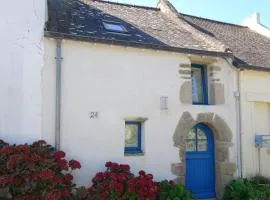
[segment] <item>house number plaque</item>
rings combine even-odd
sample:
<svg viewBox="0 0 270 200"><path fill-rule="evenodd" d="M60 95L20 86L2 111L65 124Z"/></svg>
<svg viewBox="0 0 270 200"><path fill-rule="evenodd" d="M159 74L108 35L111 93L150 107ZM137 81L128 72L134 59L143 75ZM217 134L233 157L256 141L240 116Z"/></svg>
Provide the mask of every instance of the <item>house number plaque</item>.
<svg viewBox="0 0 270 200"><path fill-rule="evenodd" d="M93 120L91 119L97 119L98 117L98 112L89 112L89 119Z"/></svg>

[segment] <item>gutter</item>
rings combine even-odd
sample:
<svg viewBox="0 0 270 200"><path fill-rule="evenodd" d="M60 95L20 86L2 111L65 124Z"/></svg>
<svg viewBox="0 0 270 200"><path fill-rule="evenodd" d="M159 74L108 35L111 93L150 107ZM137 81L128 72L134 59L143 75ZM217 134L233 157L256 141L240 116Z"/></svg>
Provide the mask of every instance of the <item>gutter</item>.
<svg viewBox="0 0 270 200"><path fill-rule="evenodd" d="M190 54L194 54L206 56L211 56L220 57L225 58L223 57L229 58L233 58L233 54L228 52L222 52L212 51L200 50L192 49L177 47L173 47L168 45L156 44L149 44L132 41L130 42L123 40L108 39L104 39L96 37L88 36L75 35L62 33L50 31L45 31L45 32L44 36L50 38L57 38L74 40L78 41L95 42L105 44L110 44L122 46L126 46L138 48L150 49L157 50L161 50L171 52L185 53Z"/></svg>
<svg viewBox="0 0 270 200"><path fill-rule="evenodd" d="M62 58L62 39L56 39L56 58L55 56L56 64L56 80L55 107L55 148L57 151L60 150L60 143L61 125L61 76Z"/></svg>
<svg viewBox="0 0 270 200"><path fill-rule="evenodd" d="M266 72L270 72L270 66L268 67L264 66L266 67L262 66L258 66L244 65L238 65L235 67L240 68L248 70L252 70Z"/></svg>
<svg viewBox="0 0 270 200"><path fill-rule="evenodd" d="M236 60L235 57L232 52L223 52L211 51L192 49L187 48L175 47L159 44L161 45L155 44L147 44L133 41L129 42L124 40L106 39L90 36L86 36L67 34L58 32L50 31L45 31L44 36L49 38L64 39L68 39L77 41L94 42L100 43L103 44L109 44L123 46L127 46L131 47L148 49L157 50L162 50L164 51L180 53L193 54L205 56L212 56L224 58L226 59L231 58L232 60ZM234 67L238 69L243 69L254 70L259 71L270 72L270 67L264 66L255 66L239 64L234 64L234 62L232 62Z"/></svg>

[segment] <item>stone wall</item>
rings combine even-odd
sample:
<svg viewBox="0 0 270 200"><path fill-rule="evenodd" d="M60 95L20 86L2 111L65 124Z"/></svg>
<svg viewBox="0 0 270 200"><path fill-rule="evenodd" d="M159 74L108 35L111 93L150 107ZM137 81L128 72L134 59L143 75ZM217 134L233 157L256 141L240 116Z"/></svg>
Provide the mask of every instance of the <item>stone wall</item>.
<svg viewBox="0 0 270 200"><path fill-rule="evenodd" d="M175 131L173 138L174 143L175 147L179 148L179 152L180 162L172 164L171 169L174 174L178 176L178 182L185 184L186 162L185 155L185 151L186 141L188 133L195 125L199 123L203 123L207 125L212 131L214 135L215 143L215 153L216 185L216 190L217 196L219 199L222 195L226 184L233 179L234 174L236 169L236 164L229 161L229 149L233 146L232 141L232 134L231 130L223 119L217 115L213 113L201 113L197 115L196 119L193 118L189 112L185 112L180 119Z"/></svg>
<svg viewBox="0 0 270 200"><path fill-rule="evenodd" d="M179 71L180 78L183 82L180 89L180 102L184 104L192 104L192 90L191 73L191 65L189 64L181 64L183 65L179 65Z"/></svg>
<svg viewBox="0 0 270 200"><path fill-rule="evenodd" d="M224 84L221 79L220 77L222 72L221 67L206 65L208 89L208 103L211 105L221 105L225 104L225 91ZM179 66L179 70L180 80L184 82L183 83L180 89L180 102L184 104L192 104L192 91L191 70L191 64L183 64Z"/></svg>
<svg viewBox="0 0 270 200"><path fill-rule="evenodd" d="M220 75L221 77L221 71L222 73L221 67L213 66L209 66L208 69L208 77L209 75L208 82L209 100L209 104L214 105L220 105L225 104L225 95L224 82L223 84Z"/></svg>

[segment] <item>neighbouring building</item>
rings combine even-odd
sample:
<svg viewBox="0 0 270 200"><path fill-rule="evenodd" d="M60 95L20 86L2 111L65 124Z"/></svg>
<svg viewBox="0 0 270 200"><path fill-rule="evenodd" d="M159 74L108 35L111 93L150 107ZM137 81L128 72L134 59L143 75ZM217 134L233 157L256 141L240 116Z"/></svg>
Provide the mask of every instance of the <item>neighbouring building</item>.
<svg viewBox="0 0 270 200"><path fill-rule="evenodd" d="M270 29L262 24L261 25L260 14L257 12L254 13L250 16L244 19L244 20L242 24L243 25L249 27L250 29L255 31L265 36L270 38Z"/></svg>
<svg viewBox="0 0 270 200"><path fill-rule="evenodd" d="M270 88L269 90L270 82L270 72L245 70L240 73L240 77L241 99L241 112L242 118L241 122L242 126L242 142L243 176L251 176L255 174L261 174L267 177L270 177L270 172L269 168L270 160L270 150L266 149L259 149L254 147L254 141L255 135L259 134L264 135L269 135L270 131Z"/></svg>
<svg viewBox="0 0 270 200"><path fill-rule="evenodd" d="M41 138L63 150L72 158L79 160L83 167L76 175L77 184L89 184L95 173L103 169L104 163L109 160L130 164L134 172L143 169L153 174L157 180L172 179L184 184L199 198L221 197L226 184L235 177L250 176L260 173L270 177L269 162L270 151L262 148L259 152L255 145L255 134L270 134L270 58L270 39L259 30L247 26L243 26L187 15L179 12L166 0L160 0L156 8L93 0L48 0L48 17L43 38L42 31L46 20L45 5L40 4L41 16L35 29L28 29L35 40L30 44L24 55L36 57L27 66L23 62L13 63L6 62L8 66L19 66L21 70L17 80L11 69L7 70L6 84L2 83L1 87L11 88L2 93L4 104L0 102L4 109L1 120L0 136L9 141L10 132L13 142L23 142ZM12 115L15 122L22 126L14 126L14 129L3 129L13 120ZM19 116L15 113L17 101L21 103L19 107ZM19 90L13 91L11 85L16 83ZM7 95L23 95L9 98ZM12 40L18 36L9 36ZM3 121L7 115L9 121ZM7 53L7 57L13 54Z"/></svg>
<svg viewBox="0 0 270 200"><path fill-rule="evenodd" d="M30 142L41 137L42 99L41 93L42 83L42 69L44 66L43 56L44 58L44 36L45 14L46 6L45 1L37 0L27 0L23 1L10 1L2 2L0 9L0 38L1 44L0 51L1 55L0 60L1 64L0 71L0 137L5 140L11 143Z"/></svg>

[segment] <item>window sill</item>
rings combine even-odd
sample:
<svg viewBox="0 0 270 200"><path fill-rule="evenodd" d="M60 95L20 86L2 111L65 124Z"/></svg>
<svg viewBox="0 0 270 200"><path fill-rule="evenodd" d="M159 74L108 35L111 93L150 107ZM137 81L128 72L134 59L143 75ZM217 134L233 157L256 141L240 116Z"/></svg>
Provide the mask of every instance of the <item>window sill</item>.
<svg viewBox="0 0 270 200"><path fill-rule="evenodd" d="M192 105L205 106L212 106L212 104L208 104L200 103L192 103Z"/></svg>
<svg viewBox="0 0 270 200"><path fill-rule="evenodd" d="M148 120L148 118L147 117L143 117L129 116L130 117L126 117L123 119L127 122L144 122Z"/></svg>
<svg viewBox="0 0 270 200"><path fill-rule="evenodd" d="M132 156L144 156L145 155L144 152L126 152L125 151L124 156L129 156L127 157Z"/></svg>

